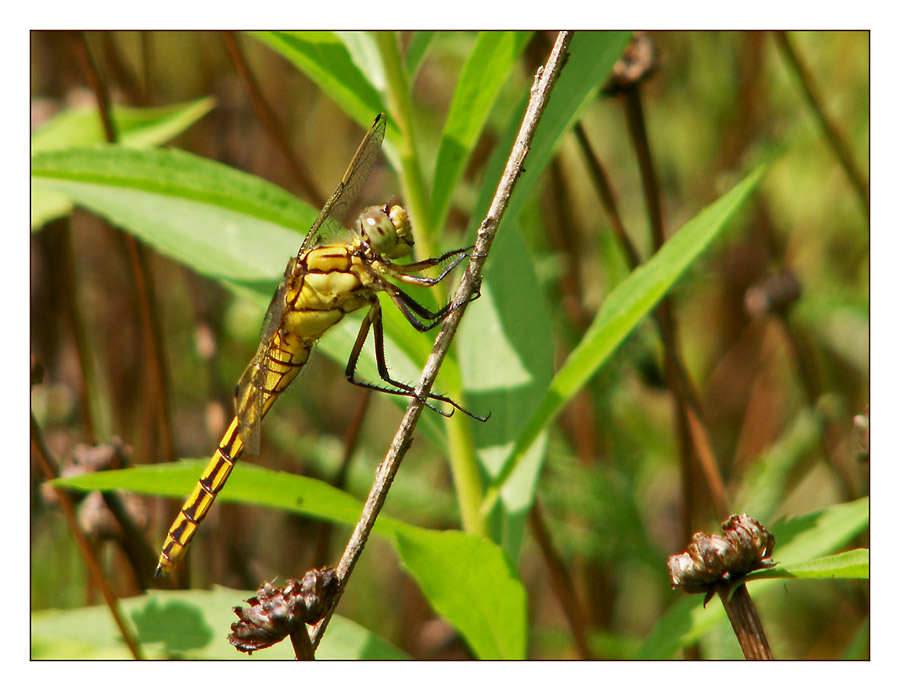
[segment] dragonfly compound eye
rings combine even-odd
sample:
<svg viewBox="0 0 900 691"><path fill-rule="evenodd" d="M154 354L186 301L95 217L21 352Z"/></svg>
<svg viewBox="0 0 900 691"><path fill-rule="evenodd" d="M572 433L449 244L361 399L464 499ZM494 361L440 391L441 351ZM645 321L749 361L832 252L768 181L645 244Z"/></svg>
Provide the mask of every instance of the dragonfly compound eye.
<svg viewBox="0 0 900 691"><path fill-rule="evenodd" d="M409 226L407 214L400 206L393 206L387 214L384 208L370 207L363 214L361 220L361 228L364 235L375 251L390 258L399 258L409 253L412 244L409 235Z"/></svg>

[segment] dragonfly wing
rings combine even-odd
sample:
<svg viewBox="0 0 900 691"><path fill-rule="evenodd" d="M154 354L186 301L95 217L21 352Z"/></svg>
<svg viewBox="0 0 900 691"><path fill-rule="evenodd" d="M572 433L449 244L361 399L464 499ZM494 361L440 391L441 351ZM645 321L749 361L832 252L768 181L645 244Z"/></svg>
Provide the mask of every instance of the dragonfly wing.
<svg viewBox="0 0 900 691"><path fill-rule="evenodd" d="M261 329L260 338L260 343L269 343L277 331L281 326L286 306L285 303L285 295L287 291L298 260L292 257L285 270L284 278L276 289L265 315Z"/></svg>
<svg viewBox="0 0 900 691"><path fill-rule="evenodd" d="M298 259L313 247L329 242L348 231L343 225L343 221L373 169L384 138L386 127L386 117L383 113L378 115L361 143L341 181L319 214L303 242L296 258L292 258L286 269L284 278L277 288L266 314L261 330L259 347L253 360L245 371L235 390L235 413L238 418L240 432L247 454L259 455L260 425L267 396L269 351L272 346L275 335L282 326L285 310L285 296Z"/></svg>
<svg viewBox="0 0 900 691"><path fill-rule="evenodd" d="M332 241L336 235L346 233L343 222L348 212L368 178L374 166L384 138L386 126L386 116L381 112L377 117L361 143L341 181L328 200L310 229L298 253L298 257L313 247Z"/></svg>
<svg viewBox="0 0 900 691"><path fill-rule="evenodd" d="M264 401L263 385L266 380L267 370L269 341L259 344L256 355L245 370L235 390L235 414L239 422L239 431L246 454L258 457L260 445L260 430Z"/></svg>

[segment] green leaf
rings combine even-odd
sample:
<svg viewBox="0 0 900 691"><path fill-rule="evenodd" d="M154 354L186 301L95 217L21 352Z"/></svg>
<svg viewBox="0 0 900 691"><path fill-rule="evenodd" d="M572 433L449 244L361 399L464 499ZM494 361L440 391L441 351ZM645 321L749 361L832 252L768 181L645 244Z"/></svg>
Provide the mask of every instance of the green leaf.
<svg viewBox="0 0 900 691"><path fill-rule="evenodd" d="M570 55L535 134L525 165L525 173L519 177L485 268L481 299L468 308L457 338L466 399L477 411L491 411L490 424L474 426L473 433L478 449L478 460L487 478L496 478L528 419L533 415L550 381L553 349L550 314L534 269L534 261L521 239L518 216L560 143L584 106L593 99L631 35L626 32L576 33L570 48ZM502 494L502 509L490 513L491 535L515 558L519 551L527 511L532 504L543 457L543 436L526 452ZM473 215L473 224L479 223L487 211L519 127L527 98L514 112L488 166Z"/></svg>
<svg viewBox="0 0 900 691"><path fill-rule="evenodd" d="M776 538L775 560L785 564L793 564L807 561L833 552L861 533L869 524L869 503L868 496L854 501L832 506L826 509L801 516L781 519L771 526L771 531Z"/></svg>
<svg viewBox="0 0 900 691"><path fill-rule="evenodd" d="M568 402L598 370L666 293L674 286L677 280L702 253L722 230L755 188L764 173L765 167L759 167L740 183L687 223L667 241L652 259L637 269L610 293L585 335L555 376L540 405L525 427L504 467L485 499L485 508L490 507L496 499L498 490L516 467L532 445Z"/></svg>
<svg viewBox="0 0 900 691"><path fill-rule="evenodd" d="M405 61L406 65L406 71L409 76L410 83L413 82L418 71L430 46L431 47L436 31L416 31L408 48Z"/></svg>
<svg viewBox="0 0 900 691"><path fill-rule="evenodd" d="M32 183L69 195L76 203L108 219L111 223L128 231L163 254L204 275L223 282L244 284L270 296L286 262L302 241L302 234L312 223L317 215L311 208L275 185L215 162L174 149L135 150L119 146L105 146L88 149L71 149L32 156Z"/></svg>
<svg viewBox="0 0 900 691"><path fill-rule="evenodd" d="M755 580L785 578L800 579L833 579L838 578L869 579L869 550L861 548L788 565L780 565L768 570L753 573L748 576L747 580Z"/></svg>
<svg viewBox="0 0 900 691"><path fill-rule="evenodd" d="M216 100L208 97L185 103L159 107L132 107L120 105L112 105L111 113L119 143L134 148L152 147L163 143L180 134L213 109ZM62 110L31 134L31 154L47 151L105 143L106 139L101 120L96 107Z"/></svg>
<svg viewBox="0 0 900 691"><path fill-rule="evenodd" d="M525 659L527 628L526 595L524 587L502 550L487 539L455 531L441 532L407 527L396 532L395 545L404 566L416 580L434 610L452 623L464 637L479 659Z"/></svg>
<svg viewBox="0 0 900 691"><path fill-rule="evenodd" d="M514 219L526 200L530 199L535 186L541 181L541 174L550 162L556 150L588 104L594 101L597 93L630 39L631 32L576 32L570 45L569 56L538 126L525 163L525 173L518 179L503 220ZM485 176L486 183L482 186L473 216L473 231L487 211L521 123L527 102L527 95L508 125L504 137L498 145ZM503 232L502 223L498 235Z"/></svg>
<svg viewBox="0 0 900 691"><path fill-rule="evenodd" d="M443 226L458 181L481 134L490 111L517 59L530 36L530 32L499 32L492 31L481 33L463 68L455 89L452 102L443 128L432 187L431 228L439 228Z"/></svg>
<svg viewBox="0 0 900 691"><path fill-rule="evenodd" d="M744 479L740 493L734 504L739 512L748 514L763 522L767 522L781 504L788 485L788 477L797 464L819 443L824 422L824 416L816 409L803 409L789 425L778 441L757 460Z"/></svg>
<svg viewBox="0 0 900 691"><path fill-rule="evenodd" d="M184 104L153 108L135 108L116 105L112 107L112 117L121 143L134 148L154 146L165 142L181 133L211 110L216 102L211 98L204 98ZM61 111L31 135L31 154L71 147L77 147L105 142L105 136L96 107ZM38 187L32 189L31 206L31 227L36 230L50 220L69 214L72 207L71 201L64 195Z"/></svg>
<svg viewBox="0 0 900 691"><path fill-rule="evenodd" d="M355 526L363 505L352 496L320 480L278 471L272 471L250 463L241 462L237 465L217 501L249 504L288 511L319 519ZM195 485L207 461L191 459L175 463L146 465L134 468L55 479L53 484L73 490L87 491L120 489L138 493L177 498L184 498ZM392 519L385 517L380 519L375 529L388 536L392 535L391 527Z"/></svg>
<svg viewBox="0 0 900 691"><path fill-rule="evenodd" d="M867 497L799 517L787 519L774 524L771 529L776 541L773 559L786 564L801 563L830 553L840 548L863 531L868 525L869 502ZM704 609L701 596L685 596L658 621L651 634L644 643L639 654L640 659L669 659L680 649L694 644L726 618L723 607L709 605ZM776 584L776 580L760 579L747 583L752 597L757 597Z"/></svg>
<svg viewBox="0 0 900 691"><path fill-rule="evenodd" d="M364 128L368 129L377 113L386 111L381 95L356 59L342 36L335 32L321 31L263 31L250 34L286 58L311 80L353 119ZM396 126L388 119L388 128L392 137L396 136Z"/></svg>
<svg viewBox="0 0 900 691"><path fill-rule="evenodd" d="M32 185L58 192L136 236L162 254L254 301L260 308L260 321L289 258L297 252L306 230L313 224L318 211L271 183L210 160L172 149L133 150L119 145L41 153L32 157ZM391 368L409 380L420 370L409 356L422 350L421 342L428 339L397 319L387 319L386 325L390 339L387 345ZM352 348L360 325L359 318L347 318L320 341L320 350L343 365ZM378 378L372 349L363 349L360 373L370 381ZM442 440L442 428L428 416L423 421L425 431L435 440Z"/></svg>
<svg viewBox="0 0 900 691"><path fill-rule="evenodd" d="M468 307L457 336L458 359L465 378L466 400L469 407L484 414L491 412L489 424L473 426L479 463L487 477L493 479L498 475L525 423L533 413L552 379L554 343L546 336L553 330L550 314L535 271L534 263L516 224L510 222L496 239L485 271L480 298ZM515 562L518 558L526 518L533 501L543 448L540 443L533 448L519 471L512 476L502 495L503 511L496 511L490 516L491 534Z"/></svg>
<svg viewBox="0 0 900 691"><path fill-rule="evenodd" d="M256 593L216 587L211 591L150 591L147 595L119 600L125 619L136 634L143 655L150 659L254 659L295 659L289 640L249 655L236 650L227 640L231 624L238 621L231 608L242 605ZM131 655L106 606L95 606L63 611L53 610L32 613L31 622L31 656L36 659L129 659ZM316 655L320 660L386 660L407 659L407 655L384 640L355 623L336 615L331 621Z"/></svg>
<svg viewBox="0 0 900 691"><path fill-rule="evenodd" d="M374 532L390 539L408 571L420 585L431 606L457 628L481 659L519 659L525 655L526 625L525 591L501 548L487 540L455 531L439 531L420 528L382 514L375 525ZM268 470L251 464L239 463L219 497L219 501L244 503L289 511L311 517L352 526L357 524L363 504L348 494L316 479ZM204 461L185 461L55 479L54 485L77 491L104 491L119 489L140 493L181 498L191 490L205 465Z"/></svg>

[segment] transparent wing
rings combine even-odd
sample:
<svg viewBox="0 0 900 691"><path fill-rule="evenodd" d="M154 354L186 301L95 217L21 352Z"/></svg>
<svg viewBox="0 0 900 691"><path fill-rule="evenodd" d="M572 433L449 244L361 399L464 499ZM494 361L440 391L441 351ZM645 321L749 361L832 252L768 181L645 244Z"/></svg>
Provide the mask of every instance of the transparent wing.
<svg viewBox="0 0 900 691"><path fill-rule="evenodd" d="M263 414L264 397L263 386L267 379L268 367L268 353L271 342L264 342L259 345L256 355L247 367L235 389L235 398L234 402L235 414L239 422L239 432L244 445L245 452L252 456L258 456L260 445L260 425Z"/></svg>
<svg viewBox="0 0 900 691"><path fill-rule="evenodd" d="M269 371L269 353L275 335L281 327L285 309L285 296L298 259L311 248L327 243L347 233L343 221L370 174L379 153L386 129L386 117L382 112L377 117L361 143L341 181L328 200L307 234L296 258L292 258L267 310L260 333L260 344L256 354L244 372L235 390L235 414L238 418L240 435L244 443L246 454L258 456L260 440L260 424L267 395L265 389Z"/></svg>
<svg viewBox="0 0 900 691"><path fill-rule="evenodd" d="M348 233L347 229L343 226L343 220L368 178L376 160L384 137L386 126L386 117L382 112L377 117L361 143L341 181L328 200L308 232L298 252L297 259L313 247L320 246ZM284 279L278 287L269 306L261 328L260 339L262 343L268 342L281 325L284 309L284 296L287 286L296 264L296 259L292 259L285 271Z"/></svg>
<svg viewBox="0 0 900 691"><path fill-rule="evenodd" d="M365 136L342 179L312 225L298 253L298 257L314 247L324 244L347 232L343 225L343 221L370 174L378 155L384 138L386 126L386 116L382 112L376 118L372 126Z"/></svg>

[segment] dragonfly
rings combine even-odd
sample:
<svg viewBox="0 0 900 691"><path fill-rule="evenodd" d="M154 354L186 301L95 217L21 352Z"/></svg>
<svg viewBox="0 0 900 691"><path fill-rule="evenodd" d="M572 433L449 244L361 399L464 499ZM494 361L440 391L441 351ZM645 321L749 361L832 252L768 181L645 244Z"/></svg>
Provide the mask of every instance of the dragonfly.
<svg viewBox="0 0 900 691"><path fill-rule="evenodd" d="M410 256L414 242L409 216L403 207L390 203L366 208L350 228L344 228L343 221L370 174L379 153L386 129L386 115L379 113L356 152L344 176L316 218L295 257L291 257L262 322L259 347L235 388L234 416L197 483L166 534L155 575L172 574L243 452L259 456L260 424L278 396L289 386L306 364L316 342L349 313L368 307L344 372L350 383L390 394L417 397L414 387L391 378L385 359L383 322L378 293L385 293L415 329L427 332L460 306L450 303L434 311L428 310L395 284L425 287L436 285L471 253L472 247L450 251L441 256L401 265L393 261ZM376 384L358 378L355 370L369 331L373 331L377 370L384 383ZM463 408L447 396L433 392L424 397L423 403L448 418L456 409L479 420L485 419ZM440 274L433 278L418 274L438 267ZM450 405L449 411L441 410L440 403Z"/></svg>

